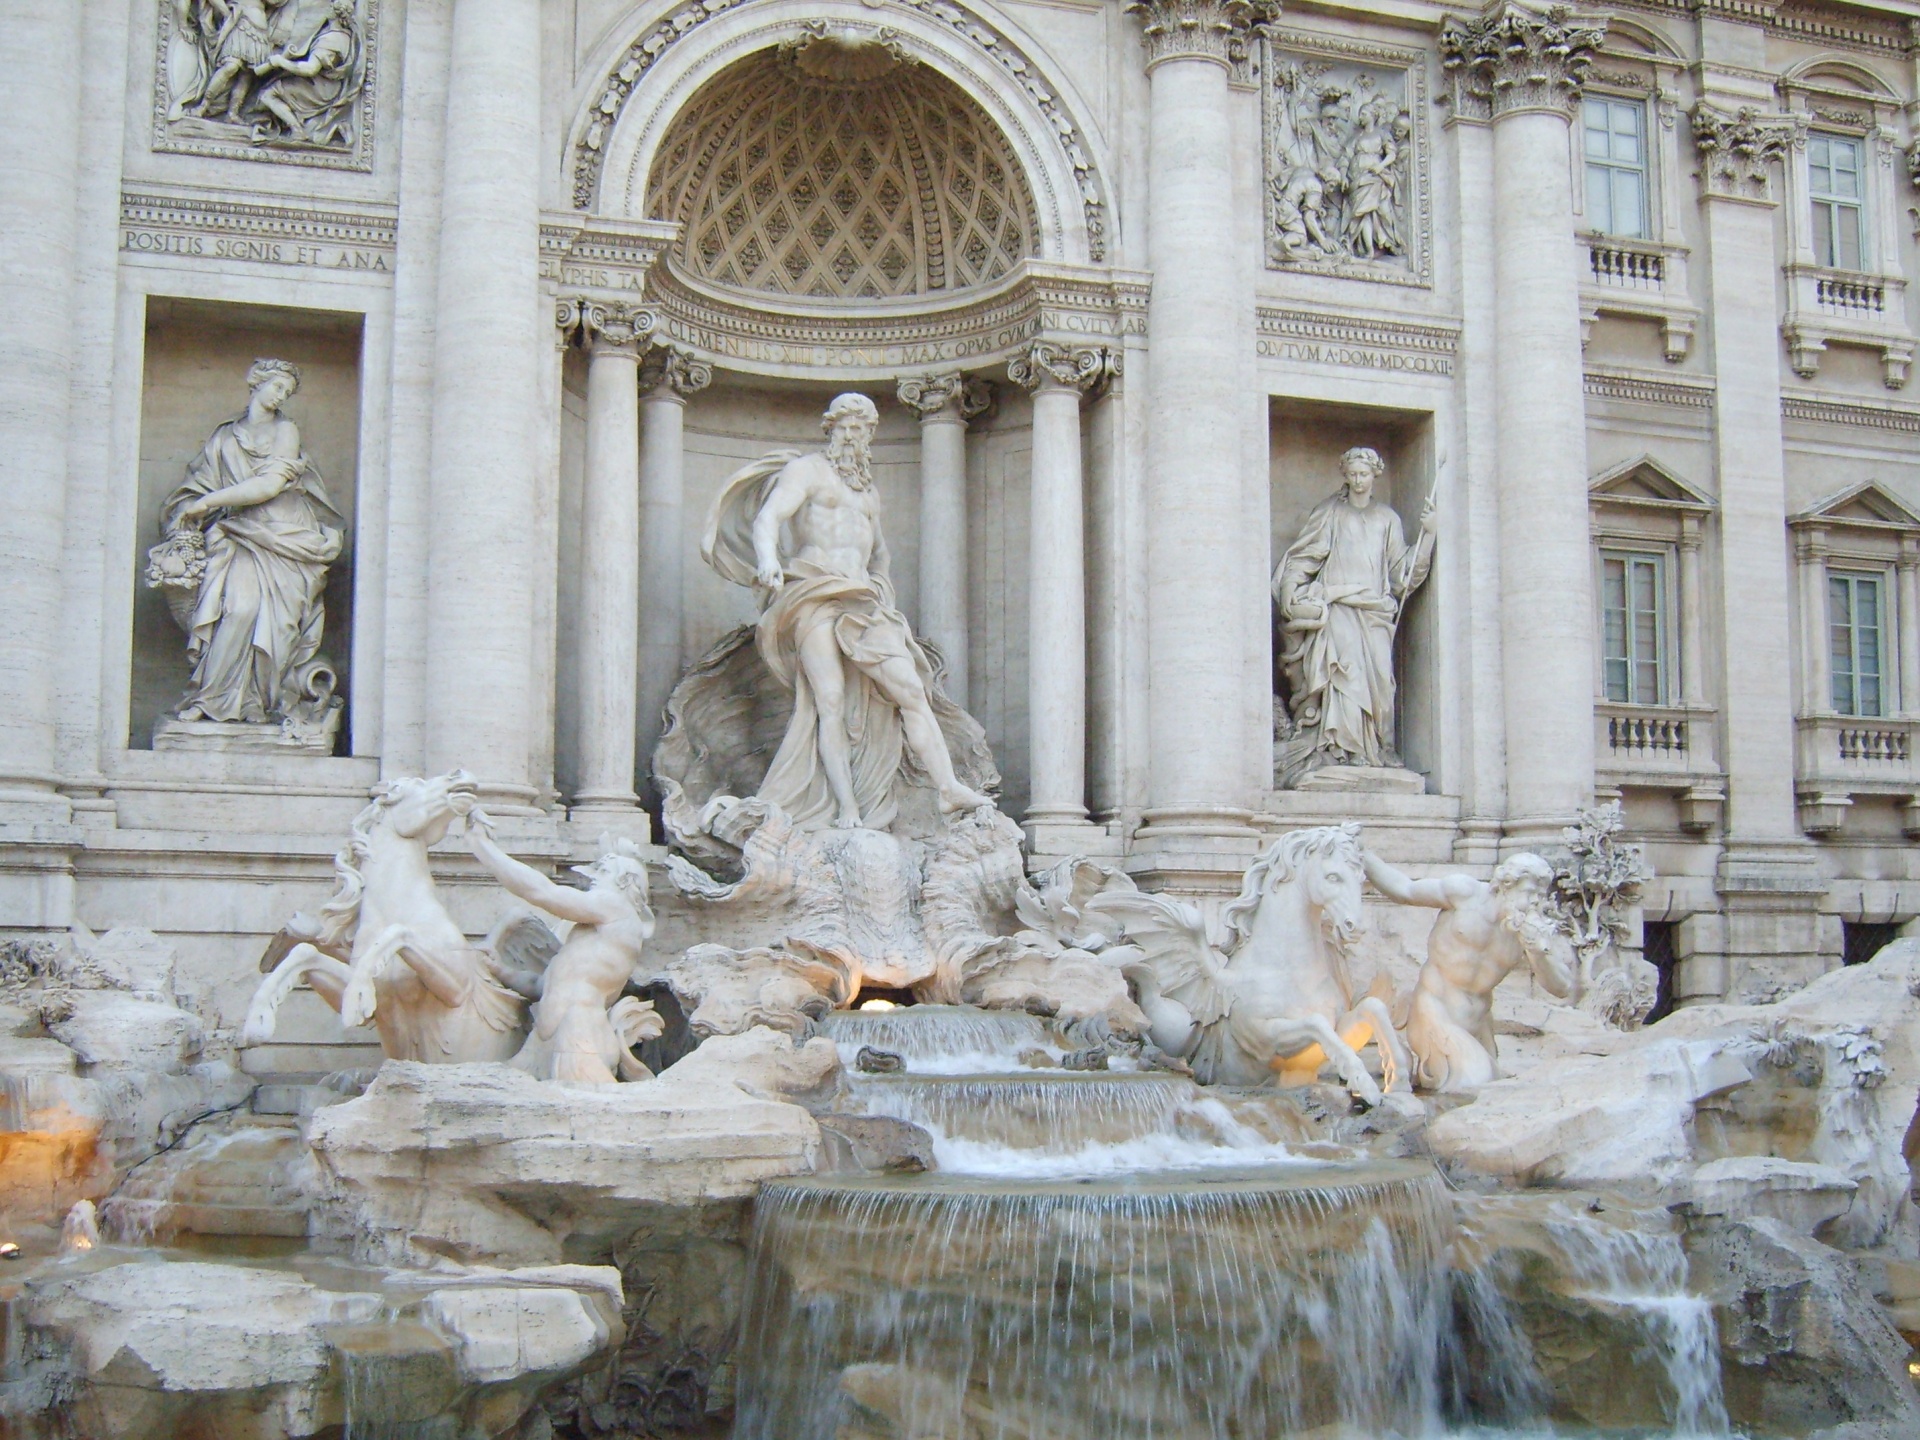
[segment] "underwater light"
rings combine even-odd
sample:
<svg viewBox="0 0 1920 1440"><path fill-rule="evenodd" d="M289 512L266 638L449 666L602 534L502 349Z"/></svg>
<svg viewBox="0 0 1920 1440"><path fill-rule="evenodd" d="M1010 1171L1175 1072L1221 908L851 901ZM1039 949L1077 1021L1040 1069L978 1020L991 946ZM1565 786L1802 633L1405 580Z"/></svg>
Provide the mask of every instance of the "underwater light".
<svg viewBox="0 0 1920 1440"><path fill-rule="evenodd" d="M20 1258L21 1251L18 1243L10 1242L0 1242L0 1259L13 1260Z"/></svg>
<svg viewBox="0 0 1920 1440"><path fill-rule="evenodd" d="M858 1008L862 1011L890 1011L898 1008L895 1002L881 998L872 998L861 1003Z"/></svg>

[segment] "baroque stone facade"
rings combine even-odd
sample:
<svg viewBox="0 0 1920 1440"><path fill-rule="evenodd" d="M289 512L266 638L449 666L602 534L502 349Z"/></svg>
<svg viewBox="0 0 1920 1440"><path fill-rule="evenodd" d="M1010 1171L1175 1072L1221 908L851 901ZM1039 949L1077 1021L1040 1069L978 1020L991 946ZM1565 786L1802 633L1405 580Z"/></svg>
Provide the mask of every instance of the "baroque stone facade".
<svg viewBox="0 0 1920 1440"><path fill-rule="evenodd" d="M698 562L702 523L728 474L770 449L813 446L826 398L858 391L879 408L870 457L894 597L957 705L979 719L1035 871L1077 854L1211 906L1283 832L1353 822L1399 875L1493 871L1605 799L1650 861L1636 931L1675 1002L1761 998L1799 986L1920 918L1920 405L1908 381L1916 339L1916 82L1909 31L1870 6L1404 5L1391 16L1211 0L1035 6L1016 0L539 0L111 0L82 7L39 0L10 8L0 188L0 427L6 603L0 610L0 931L143 925L175 937L211 1024L238 1027L266 936L331 893L334 841L388 781L466 769L507 853L544 871L600 854L603 831L662 858L653 756L674 685L755 611ZM191 655L148 558L165 537L192 568L169 497L218 433L265 445L239 410L250 369L269 356L301 376L279 404L315 492L244 488L193 519L230 552L246 513L323 504L320 550L260 561ZM1368 451L1382 583L1355 581L1310 534L1349 451ZM232 696L279 694L299 659L298 704L237 709L253 745L179 717L218 635ZM1325 695L1359 696L1354 746L1299 746ZM1417 964L1426 923L1375 897L1373 943ZM453 918L473 936L497 920L472 867L444 877ZM661 946L698 942L682 896L657 894ZM290 1039L253 1053L292 1071L335 1067ZM1275 572L1312 551L1275 609Z"/></svg>

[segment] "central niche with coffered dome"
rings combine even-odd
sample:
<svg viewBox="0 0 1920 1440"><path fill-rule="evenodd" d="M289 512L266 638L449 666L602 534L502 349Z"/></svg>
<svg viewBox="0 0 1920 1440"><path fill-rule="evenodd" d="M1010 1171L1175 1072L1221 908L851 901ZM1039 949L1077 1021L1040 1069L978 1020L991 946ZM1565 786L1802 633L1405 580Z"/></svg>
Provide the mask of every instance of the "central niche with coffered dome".
<svg viewBox="0 0 1920 1440"><path fill-rule="evenodd" d="M880 42L825 33L747 57L713 78L677 116L658 153L650 176L651 215L683 226L673 255L683 273L732 289L838 301L880 300L950 292L994 282L1037 248L1033 198L1010 147L991 120L949 79Z"/></svg>

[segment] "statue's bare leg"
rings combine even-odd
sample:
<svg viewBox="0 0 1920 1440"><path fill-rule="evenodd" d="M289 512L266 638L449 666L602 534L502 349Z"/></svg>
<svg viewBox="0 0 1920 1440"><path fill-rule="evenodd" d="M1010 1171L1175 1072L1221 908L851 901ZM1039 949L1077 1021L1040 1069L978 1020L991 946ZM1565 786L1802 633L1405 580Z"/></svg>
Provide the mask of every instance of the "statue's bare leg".
<svg viewBox="0 0 1920 1440"><path fill-rule="evenodd" d="M1412 1085L1412 1060L1407 1048L1392 1023L1391 1014L1383 1001L1371 996L1361 1000L1343 1021L1343 1039L1357 1051L1367 1042L1373 1043L1382 1060L1383 1084L1388 1091L1410 1090Z"/></svg>
<svg viewBox="0 0 1920 1440"><path fill-rule="evenodd" d="M933 714L927 693L916 666L906 656L890 657L866 672L898 709L908 747L940 793L942 811L955 812L992 804L990 798L961 784L956 776L946 741Z"/></svg>
<svg viewBox="0 0 1920 1440"><path fill-rule="evenodd" d="M475 978L472 972L450 964L434 953L420 947L409 939L395 947L396 956L412 970L431 994L448 1008L457 1008L465 1003L472 993Z"/></svg>
<svg viewBox="0 0 1920 1440"><path fill-rule="evenodd" d="M816 624L800 641L797 657L809 687L818 717L817 731L820 754L836 809L837 828L860 828L862 821L851 775L850 746L845 716L846 690L845 662L830 623Z"/></svg>

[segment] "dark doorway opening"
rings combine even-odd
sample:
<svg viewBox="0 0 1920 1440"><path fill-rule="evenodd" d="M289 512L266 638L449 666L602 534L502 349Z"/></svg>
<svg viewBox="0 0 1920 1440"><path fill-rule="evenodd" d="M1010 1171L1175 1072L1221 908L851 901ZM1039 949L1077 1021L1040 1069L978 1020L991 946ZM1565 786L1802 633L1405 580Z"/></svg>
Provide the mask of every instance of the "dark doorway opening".
<svg viewBox="0 0 1920 1440"><path fill-rule="evenodd" d="M1642 1023L1652 1024L1672 1013L1675 1005L1675 971L1677 960L1675 948L1678 926L1677 922L1643 922L1642 931L1643 957L1656 968L1658 976L1655 1004Z"/></svg>
<svg viewBox="0 0 1920 1440"><path fill-rule="evenodd" d="M1899 937L1900 925L1893 923L1875 923L1843 922L1843 963L1848 966L1863 964L1869 961L1883 948Z"/></svg>

